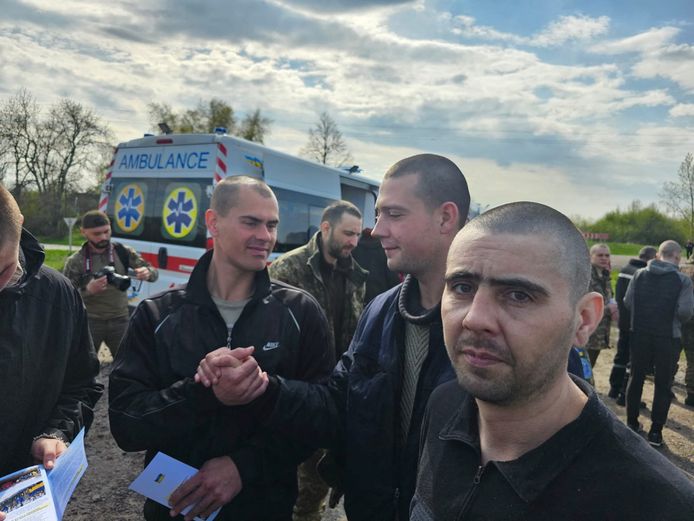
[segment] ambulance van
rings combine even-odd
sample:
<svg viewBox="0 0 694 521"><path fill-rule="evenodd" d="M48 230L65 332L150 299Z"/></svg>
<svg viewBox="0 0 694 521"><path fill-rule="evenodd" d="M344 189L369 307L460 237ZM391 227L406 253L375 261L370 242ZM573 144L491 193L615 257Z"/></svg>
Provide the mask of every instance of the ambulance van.
<svg viewBox="0 0 694 521"><path fill-rule="evenodd" d="M379 183L362 175L336 169L273 150L262 145L220 133L213 134L173 134L149 136L119 144L102 188L99 209L106 212L111 219L114 240L130 245L161 272L157 283L135 284L131 290L131 303L177 284L186 282L196 262L205 251L213 247L212 240L207 233L204 218L215 183L227 176L246 175L263 179L271 186L279 201L280 217L277 241L271 260L283 253L306 243L319 226L323 209L332 202L341 199L354 203L362 213L365 227L374 227L375 205Z"/></svg>

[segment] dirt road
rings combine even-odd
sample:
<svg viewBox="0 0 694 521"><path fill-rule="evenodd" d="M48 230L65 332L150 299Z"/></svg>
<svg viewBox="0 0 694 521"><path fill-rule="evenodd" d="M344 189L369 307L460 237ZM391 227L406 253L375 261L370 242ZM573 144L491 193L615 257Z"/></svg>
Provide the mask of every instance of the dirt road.
<svg viewBox="0 0 694 521"><path fill-rule="evenodd" d="M142 498L126 488L142 468L143 455L139 453L125 453L118 448L110 435L107 414L107 401L105 396L97 405L95 421L87 437L86 448L89 461L89 468L77 488L64 516L65 521L133 521L141 519ZM683 405L684 396L683 373L684 363L681 363L674 387L677 400L672 403L668 423L664 431L665 445L658 450L694 479L694 408ZM626 411L606 396L614 349L600 354L595 370L597 388L610 408L624 421ZM338 509L327 512L323 521L345 521L344 513ZM652 381L647 380L644 390L644 399L649 407L652 401L653 387ZM643 411L642 423L648 426L648 411ZM102 381L106 379L110 366L102 368Z"/></svg>

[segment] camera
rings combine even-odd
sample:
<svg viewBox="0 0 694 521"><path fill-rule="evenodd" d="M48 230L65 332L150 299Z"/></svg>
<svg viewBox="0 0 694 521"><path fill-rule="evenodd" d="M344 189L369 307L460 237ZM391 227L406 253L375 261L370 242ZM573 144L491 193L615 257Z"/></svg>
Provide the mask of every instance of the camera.
<svg viewBox="0 0 694 521"><path fill-rule="evenodd" d="M121 291L126 291L131 285L130 277L121 275L115 272L115 268L112 266L106 266L94 274L94 278L99 278L105 276L108 283L112 285Z"/></svg>

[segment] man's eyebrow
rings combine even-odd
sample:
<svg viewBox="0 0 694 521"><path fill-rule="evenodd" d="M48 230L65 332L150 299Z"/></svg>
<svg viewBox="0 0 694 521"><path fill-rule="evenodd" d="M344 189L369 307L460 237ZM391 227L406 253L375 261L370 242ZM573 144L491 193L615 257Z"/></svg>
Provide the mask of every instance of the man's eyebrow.
<svg viewBox="0 0 694 521"><path fill-rule="evenodd" d="M379 213L380 212L395 210L400 211L405 211L408 209L404 206L394 205L388 205L378 206L377 204L376 209Z"/></svg>
<svg viewBox="0 0 694 521"><path fill-rule="evenodd" d="M266 222L269 224L277 224L279 221L279 219L273 219L266 221L262 219L252 215L242 215L238 218L242 219L246 219L251 221L254 223L259 223Z"/></svg>
<svg viewBox="0 0 694 521"><path fill-rule="evenodd" d="M532 293L544 296L549 296L549 292L547 288L522 277L504 277L484 278L475 273L464 270L447 273L445 277L445 282L449 283L456 280L463 280L478 283L485 282L492 286L501 287L510 287L522 289Z"/></svg>

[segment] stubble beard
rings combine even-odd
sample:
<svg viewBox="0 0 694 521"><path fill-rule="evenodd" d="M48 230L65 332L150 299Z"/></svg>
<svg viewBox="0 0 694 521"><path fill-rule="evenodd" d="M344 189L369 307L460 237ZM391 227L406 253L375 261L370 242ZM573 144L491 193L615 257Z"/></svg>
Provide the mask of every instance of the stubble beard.
<svg viewBox="0 0 694 521"><path fill-rule="evenodd" d="M90 243L94 249L98 250L102 250L108 247L110 243L110 240L103 240L96 242L90 241Z"/></svg>
<svg viewBox="0 0 694 521"><path fill-rule="evenodd" d="M568 355L564 349L559 347L533 362L532 367L523 367L507 355L501 356L505 351L493 341L469 335L461 338L456 346L456 355L462 358L462 350L465 345L473 345L486 348L490 353L499 355L506 362L487 368L468 367L463 361L455 365L458 384L478 400L497 405L506 406L531 402L536 396L542 396L566 370L568 362ZM563 346L569 334L565 334L556 345Z"/></svg>

